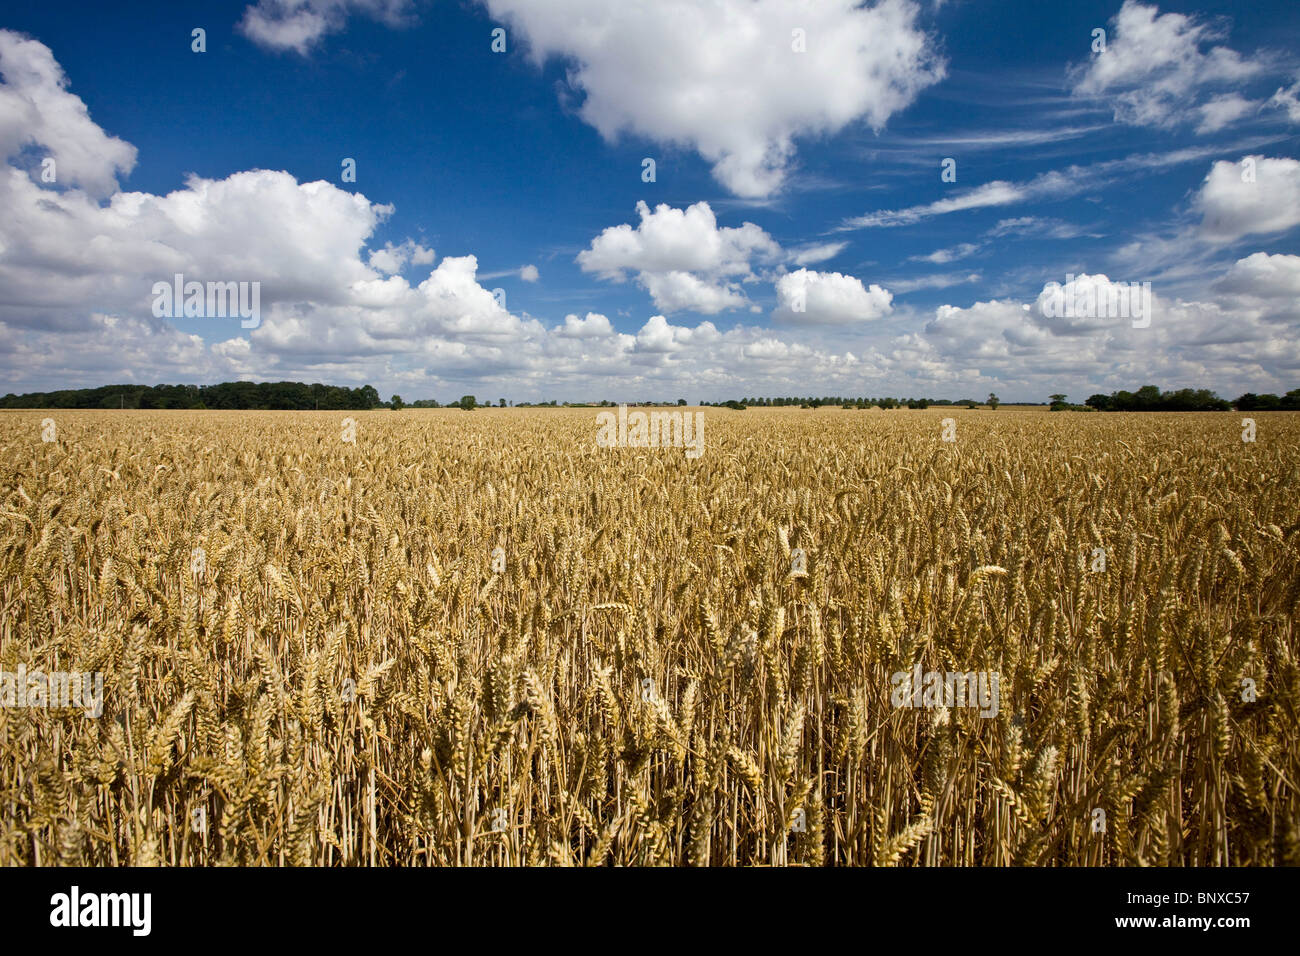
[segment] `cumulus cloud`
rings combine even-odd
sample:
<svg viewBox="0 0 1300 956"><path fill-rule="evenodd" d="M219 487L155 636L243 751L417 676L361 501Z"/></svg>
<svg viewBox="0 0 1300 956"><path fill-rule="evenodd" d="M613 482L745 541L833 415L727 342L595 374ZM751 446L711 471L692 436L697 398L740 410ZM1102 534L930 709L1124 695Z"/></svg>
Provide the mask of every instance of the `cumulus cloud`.
<svg viewBox="0 0 1300 956"><path fill-rule="evenodd" d="M0 203L7 211L0 223L0 241L8 250L0 265L0 284L12 292L8 299L53 311L90 301L124 312L147 310L152 284L180 272L197 281L261 281L263 303L298 300L337 304L348 301L353 283L378 278L357 256L372 232L392 210L323 182L299 184L289 173L268 171L239 172L222 180L189 177L184 188L162 196L138 192L118 192L102 207L81 190L56 191L41 188L18 170L0 168Z"/></svg>
<svg viewBox="0 0 1300 956"><path fill-rule="evenodd" d="M1251 156L1239 162L1219 161L1213 165L1194 201L1194 207L1203 215L1198 232L1204 240L1221 243L1231 242L1248 235L1282 232L1300 224L1300 160Z"/></svg>
<svg viewBox="0 0 1300 956"><path fill-rule="evenodd" d="M17 158L25 148L35 147L55 162L56 183L78 186L96 199L107 196L118 190L118 174L128 174L135 166L137 151L132 145L107 134L92 121L84 101L67 90L68 80L47 45L8 30L0 31L0 151L5 158Z"/></svg>
<svg viewBox="0 0 1300 956"><path fill-rule="evenodd" d="M1238 293L1267 298L1293 298L1300 307L1300 256L1258 252L1237 261L1215 285L1215 289L1226 292Z"/></svg>
<svg viewBox="0 0 1300 956"><path fill-rule="evenodd" d="M823 273L802 268L778 278L775 286L778 304L772 315L775 321L803 324L847 325L875 320L891 313L892 294L876 284L865 287L859 278L835 272Z"/></svg>
<svg viewBox="0 0 1300 956"><path fill-rule="evenodd" d="M1270 66L1263 57L1248 58L1225 46L1205 46L1226 38L1226 32L1216 26L1179 13L1160 14L1157 7L1126 0L1112 22L1105 52L1095 52L1088 64L1072 72L1074 94L1110 98L1116 121L1132 125L1171 127L1188 121L1200 112L1202 129L1213 130L1242 115L1242 108L1222 99L1209 113L1194 109L1201 92L1217 85L1241 83L1263 74Z"/></svg>
<svg viewBox="0 0 1300 956"><path fill-rule="evenodd" d="M645 352L663 354L676 352L686 347L707 345L718 340L721 335L712 323L705 321L695 328L671 325L662 314L651 317L637 334L636 339L638 348Z"/></svg>
<svg viewBox="0 0 1300 956"><path fill-rule="evenodd" d="M1008 299L975 302L969 306L941 305L921 333L897 336L891 348L881 349L880 365L887 371L902 366L915 369L915 379L958 390L967 385L1003 386L1046 396L1052 392L1065 392L1077 401L1095 391L1134 387L1134 383L1157 382L1166 387L1203 386L1208 380L1226 384L1223 395L1276 387L1276 381L1290 381L1300 369L1300 355L1293 346L1300 316L1271 314L1257 302L1225 293L1214 303L1152 296L1152 321L1148 327L1134 328L1127 319L1054 318L1039 306L1054 292L1048 284L1032 303ZM1102 275L1079 277L1101 292L1117 285Z"/></svg>
<svg viewBox="0 0 1300 956"><path fill-rule="evenodd" d="M395 27L409 22L413 7L410 0L260 0L255 4L247 7L238 25L239 30L261 47L278 51L291 50L304 56L327 34L341 31L352 14L362 14Z"/></svg>
<svg viewBox="0 0 1300 956"><path fill-rule="evenodd" d="M739 283L754 278L752 263L774 261L782 254L779 246L762 228L747 222L738 227L718 227L716 217L708 203L699 202L683 210L660 204L652 212L643 200L636 205L641 222L634 228L628 223L604 229L576 259L582 270L608 280L622 281L631 273L650 294L657 308L667 313L688 309L711 315L750 304Z"/></svg>
<svg viewBox="0 0 1300 956"><path fill-rule="evenodd" d="M783 0L619 0L483 0L492 15L506 21L525 38L538 65L553 56L569 60L568 84L584 95L579 115L609 141L626 132L664 144L688 144L712 164L715 178L740 197L766 197L780 189L794 160L797 137L834 133L859 120L877 130L944 75L944 66L927 35L917 25L919 6L911 0L885 0L867 7L854 0L829 0L795 5ZM795 30L804 30L805 52L796 52Z"/></svg>
<svg viewBox="0 0 1300 956"><path fill-rule="evenodd" d="M26 374L53 367L84 378L77 382L209 378L258 369L264 375L290 364L313 376L385 353L438 353L451 344L487 356L499 340L537 334L537 323L511 315L477 280L475 256L447 257L417 285L396 274L407 266L432 266L434 252L411 240L369 247L375 232L394 209L324 182L300 183L286 171L252 170L217 179L190 176L183 187L164 195L120 190L113 175L134 161L135 150L92 124L80 100L65 91L63 75L47 47L6 32L0 34L4 82L0 87L0 143L8 161L35 147L59 159L60 180L53 186L13 165L0 165L0 288L0 345L11 368ZM190 319L208 325L201 335L153 316L153 284L172 281L177 273L192 282L259 282L262 322L244 339L236 319ZM24 124L21 137L11 131L15 116Z"/></svg>
<svg viewBox="0 0 1300 956"><path fill-rule="evenodd" d="M540 274L536 265L529 264L522 267L519 271L519 277L522 281L531 282L535 282L539 280Z"/></svg>
<svg viewBox="0 0 1300 956"><path fill-rule="evenodd" d="M1060 283L1054 281L1046 284L1031 309L1041 327L1061 336L1081 336L1101 329L1116 328L1136 320L1145 321L1150 320L1155 301L1149 285L1138 281L1113 281L1104 274L1080 274Z"/></svg>
<svg viewBox="0 0 1300 956"><path fill-rule="evenodd" d="M936 309L932 320L926 325L924 342L917 344L951 360L959 356L967 356L967 363L978 367L989 362L1007 363L1032 355L1040 359L1050 352L1051 333L1035 324L1034 313L1026 311L1022 303L1011 300L976 301L969 308L943 304Z"/></svg>
<svg viewBox="0 0 1300 956"><path fill-rule="evenodd" d="M390 275L400 272L408 263L412 265L428 265L433 263L435 259L434 251L409 239L396 246L389 242L381 249L373 251L368 259L371 268Z"/></svg>
<svg viewBox="0 0 1300 956"><path fill-rule="evenodd" d="M689 310L711 315L724 311L741 308L749 304L748 299L735 283L705 280L691 273L677 271L660 273L642 273L640 281L649 293L656 307L668 313Z"/></svg>
<svg viewBox="0 0 1300 956"><path fill-rule="evenodd" d="M580 339L589 338L597 338L614 335L614 330L609 320L605 315L597 313L589 313L584 317L580 317L575 314L570 314L565 317L564 325L556 329L556 334L563 337Z"/></svg>

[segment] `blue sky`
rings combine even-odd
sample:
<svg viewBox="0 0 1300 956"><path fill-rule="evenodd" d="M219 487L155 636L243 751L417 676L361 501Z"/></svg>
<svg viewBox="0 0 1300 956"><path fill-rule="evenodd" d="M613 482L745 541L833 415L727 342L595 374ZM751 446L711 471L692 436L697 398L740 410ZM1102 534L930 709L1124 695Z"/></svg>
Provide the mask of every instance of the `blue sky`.
<svg viewBox="0 0 1300 956"><path fill-rule="evenodd" d="M1037 400L1145 385L1212 387L1226 395L1300 387L1300 10L1293 2L1173 4L751 0L426 0L262 0L257 4L132 4L128 15L95 3L31 5L0 17L0 145L6 156L0 218L0 359L9 392L105 384L285 379L373 385L407 398L503 395L516 400L893 394ZM227 317L156 315L154 285L179 272L188 280L260 283L257 327ZM1052 315L1048 289L1081 275L1070 290L1139 296L1133 283L1150 283L1149 322L1109 314ZM340 178L344 158L356 160L356 182ZM205 52L192 50L192 29L205 29ZM505 30L505 53L491 50L496 27ZM643 182L644 159L655 160L655 182Z"/></svg>

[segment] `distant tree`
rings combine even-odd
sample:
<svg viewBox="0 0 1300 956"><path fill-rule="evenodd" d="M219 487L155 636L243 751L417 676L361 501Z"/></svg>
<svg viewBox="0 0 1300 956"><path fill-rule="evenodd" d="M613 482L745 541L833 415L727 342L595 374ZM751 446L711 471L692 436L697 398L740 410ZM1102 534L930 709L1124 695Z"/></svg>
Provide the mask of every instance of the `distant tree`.
<svg viewBox="0 0 1300 956"><path fill-rule="evenodd" d="M1162 405L1162 394L1159 388L1153 385L1146 385L1141 387L1134 396L1136 410L1150 411L1160 409Z"/></svg>
<svg viewBox="0 0 1300 956"><path fill-rule="evenodd" d="M10 408L31 408L176 409L193 408L201 404L206 408L222 410L269 409L301 410L324 409L368 410L380 405L378 393L371 387L357 388L288 382L228 382L207 386L162 384L154 386L118 385L22 395L8 395L0 400L0 406Z"/></svg>
<svg viewBox="0 0 1300 956"><path fill-rule="evenodd" d="M1066 401L1067 396L1061 393L1057 393L1050 396L1050 411L1068 410L1069 406Z"/></svg>
<svg viewBox="0 0 1300 956"><path fill-rule="evenodd" d="M1089 397L1085 404L1089 407L1103 411L1227 411L1233 406L1210 390L1188 388L1163 392L1155 386L1144 386L1135 393L1120 389L1108 396L1098 393ZM1237 402L1252 400L1250 396L1242 396Z"/></svg>
<svg viewBox="0 0 1300 956"><path fill-rule="evenodd" d="M390 401L390 408L395 411L399 411L404 407L404 403L400 395L394 394Z"/></svg>
<svg viewBox="0 0 1300 956"><path fill-rule="evenodd" d="M1283 401L1275 394L1267 393L1263 394L1245 393L1236 400L1235 407L1241 411L1256 411L1281 409Z"/></svg>
<svg viewBox="0 0 1300 956"><path fill-rule="evenodd" d="M678 406L686 406L687 402L685 398L680 398L676 401Z"/></svg>
<svg viewBox="0 0 1300 956"><path fill-rule="evenodd" d="M464 410L472 410L476 408L478 404L474 395L465 395L459 400L458 407Z"/></svg>
<svg viewBox="0 0 1300 956"><path fill-rule="evenodd" d="M991 409L996 410L1000 403L1000 400L995 393L990 392L986 401L990 408Z"/></svg>
<svg viewBox="0 0 1300 956"><path fill-rule="evenodd" d="M507 404L506 398L500 398L499 400L498 407L504 408Z"/></svg>

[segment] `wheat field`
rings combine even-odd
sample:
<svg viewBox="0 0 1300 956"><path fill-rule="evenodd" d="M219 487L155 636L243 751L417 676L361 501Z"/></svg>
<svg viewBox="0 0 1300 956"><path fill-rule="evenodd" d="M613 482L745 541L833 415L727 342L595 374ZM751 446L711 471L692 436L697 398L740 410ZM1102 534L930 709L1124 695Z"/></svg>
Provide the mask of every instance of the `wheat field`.
<svg viewBox="0 0 1300 956"><path fill-rule="evenodd" d="M594 409L365 412L20 412L0 416L1 497L0 671L102 673L102 715L59 706L0 706L0 863L8 865L1275 865L1300 863L1297 610L1300 605L1300 414L1258 414L1256 441L1243 441L1240 414L1050 414L1043 411L707 409L704 453L694 461L675 448L597 448ZM916 669L1000 674L997 714L959 706L895 707L890 676Z"/></svg>

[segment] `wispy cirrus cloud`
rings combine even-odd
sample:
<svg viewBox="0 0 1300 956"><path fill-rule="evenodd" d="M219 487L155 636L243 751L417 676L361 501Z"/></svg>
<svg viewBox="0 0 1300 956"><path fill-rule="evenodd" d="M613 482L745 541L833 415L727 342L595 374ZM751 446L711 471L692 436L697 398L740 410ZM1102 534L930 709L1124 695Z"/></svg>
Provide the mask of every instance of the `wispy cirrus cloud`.
<svg viewBox="0 0 1300 956"><path fill-rule="evenodd" d="M1014 237L1019 238L1043 238L1065 240L1086 236L1100 238L1098 234L1089 232L1086 228L1051 217L1024 216L999 220L997 224L985 232L985 237L994 238Z"/></svg>
<svg viewBox="0 0 1300 956"><path fill-rule="evenodd" d="M887 287L896 293L900 294L933 289L943 289L961 285L980 282L983 277L981 272L967 272L965 273L951 273L935 274L905 279L894 279L886 282Z"/></svg>
<svg viewBox="0 0 1300 956"><path fill-rule="evenodd" d="M969 257L979 251L983 247L978 243L962 243L955 246L940 249L928 254L908 257L908 262L925 262L938 265L946 264Z"/></svg>
<svg viewBox="0 0 1300 956"><path fill-rule="evenodd" d="M871 228L906 226L939 216L975 209L1003 206L1034 200L1066 198L1087 190L1112 184L1126 174L1141 174L1221 155L1225 150L1248 149L1275 142L1276 138L1257 138L1229 147L1190 147L1163 153L1147 153L1086 165L1073 165L1064 169L1048 171L1023 182L994 181L933 202L895 210L881 210L846 219L832 231L837 232Z"/></svg>
<svg viewBox="0 0 1300 956"><path fill-rule="evenodd" d="M799 266L813 265L833 258L841 253L848 245L847 241L814 244L791 250L790 255L790 261Z"/></svg>

